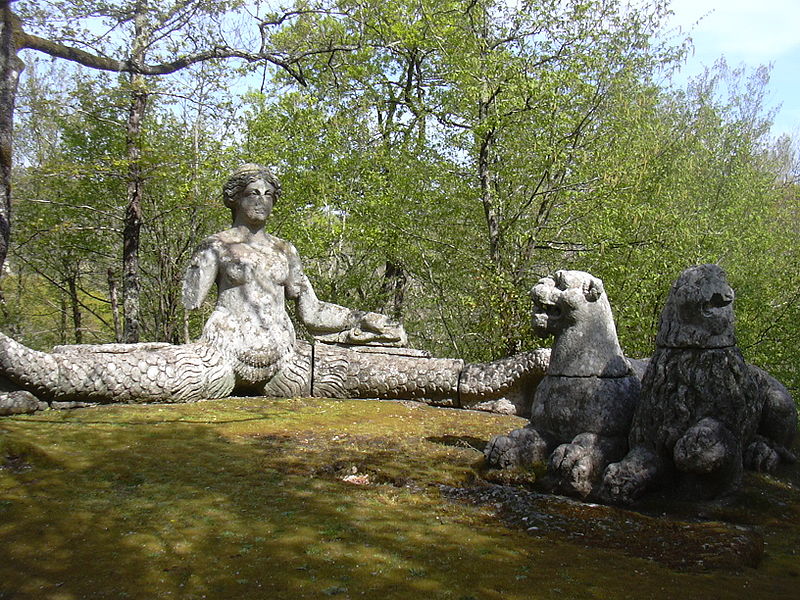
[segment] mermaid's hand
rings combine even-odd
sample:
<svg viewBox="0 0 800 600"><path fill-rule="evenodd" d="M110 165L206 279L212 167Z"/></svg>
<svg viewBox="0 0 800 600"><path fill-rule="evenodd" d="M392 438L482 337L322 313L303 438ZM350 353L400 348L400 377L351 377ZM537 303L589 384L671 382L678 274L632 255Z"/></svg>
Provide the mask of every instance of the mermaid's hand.
<svg viewBox="0 0 800 600"><path fill-rule="evenodd" d="M319 340L324 342L360 345L387 346L396 347L407 345L407 336L402 324L382 314L374 312L368 312L361 315L356 325L350 329L335 333L315 336Z"/></svg>

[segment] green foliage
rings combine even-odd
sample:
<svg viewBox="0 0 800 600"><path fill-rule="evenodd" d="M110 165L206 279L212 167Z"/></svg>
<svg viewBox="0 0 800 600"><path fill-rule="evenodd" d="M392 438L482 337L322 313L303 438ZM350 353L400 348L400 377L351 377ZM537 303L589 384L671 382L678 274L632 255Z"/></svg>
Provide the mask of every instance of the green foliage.
<svg viewBox="0 0 800 600"><path fill-rule="evenodd" d="M16 278L12 287L6 283L6 302L3 319L23 341L37 348L48 348L55 343L114 341L116 333L109 274L121 291L120 262L128 167L124 127L128 106L129 83L108 77L75 78L67 89L47 85L55 75L39 63L27 79L21 95L23 109L20 125L28 134L17 142L25 144L27 164L17 172L14 247L9 261ZM214 118L203 124L203 115L193 111L179 115L175 107L154 103L143 124L141 169L145 175L144 224L141 244L144 299L143 322L144 338L179 342L184 340L184 313L180 300L183 270L194 248L207 233L224 225L226 218L219 191L219 173L232 169L229 153L213 132ZM73 110L65 113L61 108L64 103ZM196 335L201 322L190 327ZM42 320L48 314L51 323Z"/></svg>
<svg viewBox="0 0 800 600"><path fill-rule="evenodd" d="M108 330L113 331L108 303L102 297L107 268L112 264L113 247L119 224L120 196L124 197L124 185L115 173L124 144L118 124L120 115L115 95L100 92L110 81L77 79L71 91L60 98L46 92L51 75L46 72L30 74L22 96L30 109L21 125L27 129L28 141L35 150L28 153L29 163L18 173L14 213L14 243L10 257L11 268L16 278L12 296L15 305L7 308L8 314L14 313L18 327L16 331L23 340L39 348L71 341L108 341ZM25 328L26 317L49 315L59 326ZM68 97L77 111L66 115L59 111L57 102Z"/></svg>
<svg viewBox="0 0 800 600"><path fill-rule="evenodd" d="M796 294L797 237L791 214L796 213L796 198L791 198L791 186L777 185L776 169L769 156L767 135L770 117L761 104L768 77L766 69L750 74L729 70L723 62L692 83L687 91L671 94L655 88L644 89L633 104L617 103L620 135L608 147L603 159L584 166L597 173L593 194L595 206L591 219L583 221L578 234L588 247L572 263L603 278L613 303L623 346L633 356L649 355L666 293L679 272L690 265L708 262L723 265L737 294L738 339L748 359L775 373L792 386L797 386L797 373L786 358L786 348L796 346L798 331L790 322Z"/></svg>
<svg viewBox="0 0 800 600"><path fill-rule="evenodd" d="M280 176L284 191L269 227L296 245L321 299L402 317L413 344L439 354L484 361L541 343L530 336L528 289L542 276L561 268L586 269L606 281L624 349L632 356L650 355L663 300L677 273L694 263L720 262L737 292L738 336L748 359L772 371L797 390L799 329L797 154L790 142L769 140L770 111L763 105L769 70L747 73L719 64L681 90L662 84L679 65L687 42L669 43L661 27L669 4L653 0L630 10L616 0L596 2L529 0L516 5L490 0L354 2L341 0L321 5L298 2L296 15L269 29L267 43L287 56L335 45L349 50L308 53L301 65L303 87L285 71L262 70L260 91L237 97L241 84L222 99L218 92L228 81L218 63L187 71L179 84L150 84L151 101L142 136L145 188L142 263L144 337L177 341L182 337L184 315L179 302L180 276L193 247L205 235L224 226L227 213L218 201L220 183L239 161L268 163ZM18 190L19 245L17 286L46 295L60 339L69 338L63 324L65 283L72 277L104 306L92 308L108 323L106 270L117 265L122 188L127 166L120 129L129 90L125 81L82 79L71 85L42 85L25 93L50 98L48 107L31 110L21 141L28 165L49 176L20 171ZM242 16L239 3L219 7L190 2L222 32ZM32 12L26 19L47 31L47 8L19 2ZM111 14L103 3L82 2L69 9L84 13L92 9ZM34 265L50 279L30 279L21 262ZM161 24L172 3L151 2ZM32 317L7 312L6 321L22 327ZM191 317L189 331L195 336L207 311ZM164 60L179 51L159 45ZM37 197L58 199L59 205L33 202Z"/></svg>

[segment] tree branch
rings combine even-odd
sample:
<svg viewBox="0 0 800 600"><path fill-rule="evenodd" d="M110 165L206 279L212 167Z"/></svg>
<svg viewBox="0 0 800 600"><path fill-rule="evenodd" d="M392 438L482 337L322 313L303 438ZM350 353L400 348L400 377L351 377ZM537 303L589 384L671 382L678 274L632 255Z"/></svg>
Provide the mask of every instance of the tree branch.
<svg viewBox="0 0 800 600"><path fill-rule="evenodd" d="M131 59L121 60L99 55L25 32L18 21L15 24L14 39L17 49L30 49L42 52L51 56L71 61L93 69L114 72L122 72L152 76L170 74L195 64L214 59L240 59L250 63L265 61L281 68L302 85L307 85L301 70L295 66L305 58L319 54L352 51L358 46L330 44L322 48L291 54L262 50L258 52L250 52L226 46L219 45L204 51L180 57L172 61L155 64L140 64Z"/></svg>

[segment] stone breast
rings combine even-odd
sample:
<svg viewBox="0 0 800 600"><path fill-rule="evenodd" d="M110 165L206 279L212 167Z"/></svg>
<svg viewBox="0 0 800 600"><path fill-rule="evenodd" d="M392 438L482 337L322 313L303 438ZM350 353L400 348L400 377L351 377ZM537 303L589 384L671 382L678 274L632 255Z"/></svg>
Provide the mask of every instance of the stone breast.
<svg viewBox="0 0 800 600"><path fill-rule="evenodd" d="M245 244L234 244L227 247L220 257L219 269L223 277L232 285L242 285L250 283L268 282L272 284L282 284L288 278L288 265L285 257L277 253L273 248L266 246L253 247Z"/></svg>

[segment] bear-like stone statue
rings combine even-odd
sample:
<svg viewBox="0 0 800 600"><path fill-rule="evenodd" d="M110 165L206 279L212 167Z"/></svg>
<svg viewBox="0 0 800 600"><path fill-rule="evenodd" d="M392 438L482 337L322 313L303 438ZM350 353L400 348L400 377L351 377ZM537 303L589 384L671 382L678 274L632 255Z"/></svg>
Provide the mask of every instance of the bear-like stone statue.
<svg viewBox="0 0 800 600"><path fill-rule="evenodd" d="M629 437L630 452L619 462L610 464L604 473L601 497L611 502L629 504L657 485L671 484L678 495L694 500L710 499L734 490L741 482L743 468L770 472L782 461L791 462L796 459L789 450L797 427L797 409L789 393L783 385L764 371L746 363L737 347L734 332L733 293L720 266L707 264L686 269L673 285L663 311L654 354L649 363L642 382L642 395L634 416Z"/></svg>

